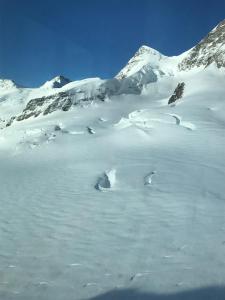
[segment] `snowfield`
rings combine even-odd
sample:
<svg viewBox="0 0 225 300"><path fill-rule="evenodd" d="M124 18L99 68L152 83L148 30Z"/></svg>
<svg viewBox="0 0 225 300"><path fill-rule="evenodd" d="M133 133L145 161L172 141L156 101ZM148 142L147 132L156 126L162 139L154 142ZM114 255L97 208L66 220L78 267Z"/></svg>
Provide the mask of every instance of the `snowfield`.
<svg viewBox="0 0 225 300"><path fill-rule="evenodd" d="M112 96L106 101L89 101L73 107L68 111L57 110L50 114L13 122L11 126L5 127L6 118L19 112L30 99L30 94L49 95L56 92L50 83L46 89L18 89L16 98L6 96L15 92L15 87L9 91L4 87L1 93L6 97L0 104L1 121L0 142L0 299L5 300L138 299L149 299L142 297L107 297L96 296L112 291L135 289L143 293L170 294L213 286L223 286L225 282L225 189L224 181L225 163L225 95L224 70L211 65L205 69L200 68L159 77L156 81L144 85L141 94L120 94ZM185 85L183 97L169 106L168 101L178 83L184 81ZM65 90L85 85L98 86L100 79L93 79L86 82L70 83L59 89ZM209 296L197 299L217 299Z"/></svg>

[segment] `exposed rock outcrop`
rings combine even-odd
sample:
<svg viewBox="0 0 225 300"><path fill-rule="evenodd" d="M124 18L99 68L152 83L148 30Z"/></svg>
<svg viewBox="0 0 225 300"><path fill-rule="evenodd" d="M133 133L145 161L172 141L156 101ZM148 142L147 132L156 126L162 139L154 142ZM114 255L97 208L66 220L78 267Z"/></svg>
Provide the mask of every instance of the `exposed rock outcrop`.
<svg viewBox="0 0 225 300"><path fill-rule="evenodd" d="M215 63L218 68L225 67L225 20L222 21L203 39L193 48L189 52L185 58L178 64L178 70L189 70L195 67L202 67L200 66L206 67L213 63Z"/></svg>
<svg viewBox="0 0 225 300"><path fill-rule="evenodd" d="M95 134L95 132L93 128L89 126L87 128L88 133L91 134Z"/></svg>
<svg viewBox="0 0 225 300"><path fill-rule="evenodd" d="M102 81L92 87L88 86L78 86L67 91L62 91L48 96L44 96L39 98L31 99L26 105L26 106L20 115L15 116L8 121L7 126L10 126L14 120L18 121L22 121L31 117L36 117L40 115L47 115L57 110L68 111L72 106L94 101L104 101L111 97L111 96L123 94L140 94L142 90L143 84L139 77L138 72L137 77L127 78L120 80L115 78L108 80Z"/></svg>
<svg viewBox="0 0 225 300"><path fill-rule="evenodd" d="M178 83L178 84L175 90L174 91L173 95L171 96L168 102L168 104L169 104L173 103L179 99L181 99L183 95L185 84L183 81L182 83Z"/></svg>

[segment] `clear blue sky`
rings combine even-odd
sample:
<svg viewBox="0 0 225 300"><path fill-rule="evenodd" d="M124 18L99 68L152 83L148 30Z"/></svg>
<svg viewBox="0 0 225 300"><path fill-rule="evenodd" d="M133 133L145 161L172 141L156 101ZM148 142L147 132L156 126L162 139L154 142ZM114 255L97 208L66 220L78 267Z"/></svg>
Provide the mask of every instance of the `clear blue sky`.
<svg viewBox="0 0 225 300"><path fill-rule="evenodd" d="M56 75L61 74L74 80L89 77L97 77L108 78L115 75L142 44L148 45L167 55L176 55L192 47L218 23L225 18L225 0L210 1L196 0L183 1L179 0L41 0L0 0L0 78L10 78L21 84L28 86L37 86Z"/></svg>

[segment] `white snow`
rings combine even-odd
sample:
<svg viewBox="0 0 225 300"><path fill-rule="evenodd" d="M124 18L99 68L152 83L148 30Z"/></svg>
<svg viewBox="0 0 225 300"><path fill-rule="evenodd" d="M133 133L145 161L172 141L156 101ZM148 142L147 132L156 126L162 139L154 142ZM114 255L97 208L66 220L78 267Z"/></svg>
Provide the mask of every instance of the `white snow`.
<svg viewBox="0 0 225 300"><path fill-rule="evenodd" d="M0 89L1 93L10 89L16 89L17 87L17 86L13 80L7 79L0 79Z"/></svg>
<svg viewBox="0 0 225 300"><path fill-rule="evenodd" d="M154 82L146 83L141 95L129 94L113 96L106 102L98 101L75 107L68 112L58 111L48 115L31 118L0 130L0 199L1 205L0 230L0 299L42 299L55 300L70 299L87 299L119 287L123 289L131 288L154 293L174 293L195 288L222 285L225 281L225 188L224 184L225 162L225 96L224 71L211 66L204 70L168 73ZM13 89L1 91L0 121L22 110L29 99L55 93L55 89ZM70 91L75 88L91 96L104 80L95 78L67 84L56 91ZM185 82L184 97L173 106L166 105L178 82ZM165 57L145 47L140 57L150 54L157 62L165 62L165 70L169 70ZM140 58L136 71L146 64ZM57 123L62 130L54 130ZM91 135L87 128L96 133ZM1 121L2 129L5 122Z"/></svg>
<svg viewBox="0 0 225 300"><path fill-rule="evenodd" d="M111 170L104 172L102 176L98 178L98 180L96 186L95 186L97 190L103 191L104 190L109 189L114 187L116 182L116 171L115 169L111 169Z"/></svg>
<svg viewBox="0 0 225 300"><path fill-rule="evenodd" d="M147 46L142 46L128 62L126 65L116 76L117 79L122 79L137 76L136 74L145 74L145 79L149 73L153 73L159 78L165 76L174 76L177 72L177 66L180 61L188 54L190 50L178 56L170 57L166 56L162 54L156 50Z"/></svg>

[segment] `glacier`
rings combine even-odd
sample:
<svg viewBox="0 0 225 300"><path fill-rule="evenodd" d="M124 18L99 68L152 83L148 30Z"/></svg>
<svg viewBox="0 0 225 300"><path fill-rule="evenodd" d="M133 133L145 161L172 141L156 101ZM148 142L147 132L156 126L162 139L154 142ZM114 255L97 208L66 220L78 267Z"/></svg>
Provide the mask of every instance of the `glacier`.
<svg viewBox="0 0 225 300"><path fill-rule="evenodd" d="M24 88L9 80L0 79L0 201L1 205L0 228L0 300L123 299L147 299L147 295L132 297L118 295L127 289L148 293L171 295L195 289L213 286L223 286L225 281L225 188L224 183L225 161L225 101L224 66L218 67L217 61L205 59L198 60L197 66L189 59L192 49L176 57L166 57L150 47L143 46L120 72L112 79L93 78L77 81L57 77L38 88ZM170 104L167 103L180 82L185 82L183 96ZM213 32L217 40L224 31L224 20ZM207 52L207 39L202 52L210 56L211 40ZM216 299L215 295L207 294L207 298L203 297L197 299ZM110 291L115 291L115 297L108 295ZM218 50L223 49L219 38ZM71 105L64 109L69 100ZM216 46L214 42L212 57Z"/></svg>

